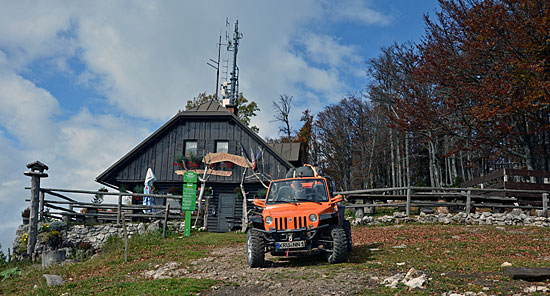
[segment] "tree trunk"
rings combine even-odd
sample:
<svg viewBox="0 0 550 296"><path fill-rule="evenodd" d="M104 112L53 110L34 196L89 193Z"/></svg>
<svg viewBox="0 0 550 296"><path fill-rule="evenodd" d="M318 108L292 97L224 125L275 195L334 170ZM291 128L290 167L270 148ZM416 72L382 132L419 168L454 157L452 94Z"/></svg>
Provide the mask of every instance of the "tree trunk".
<svg viewBox="0 0 550 296"><path fill-rule="evenodd" d="M405 151L406 169L406 186L409 187L411 186L411 180L410 165L409 146L409 135L407 131L405 138Z"/></svg>
<svg viewBox="0 0 550 296"><path fill-rule="evenodd" d="M393 131L394 130L390 129L390 144L391 162L391 186L389 187L396 187L396 183L395 166L394 143L393 145Z"/></svg>

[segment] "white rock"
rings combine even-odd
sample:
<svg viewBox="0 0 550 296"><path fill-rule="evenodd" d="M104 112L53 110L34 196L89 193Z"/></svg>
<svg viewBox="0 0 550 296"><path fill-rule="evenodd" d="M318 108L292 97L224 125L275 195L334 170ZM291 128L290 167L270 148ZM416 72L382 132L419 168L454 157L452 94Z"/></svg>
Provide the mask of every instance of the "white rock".
<svg viewBox="0 0 550 296"><path fill-rule="evenodd" d="M142 235L145 231L145 225L142 223L140 223L137 228L138 234Z"/></svg>
<svg viewBox="0 0 550 296"><path fill-rule="evenodd" d="M501 264L501 267L511 267L512 265L512 264L508 262L505 262Z"/></svg>
<svg viewBox="0 0 550 296"><path fill-rule="evenodd" d="M537 286L536 289L537 292L546 292L550 291L550 289L544 286Z"/></svg>
<svg viewBox="0 0 550 296"><path fill-rule="evenodd" d="M406 282L409 281L414 278L418 277L419 275L418 271L414 268L410 268L408 272L406 274L403 280L404 281Z"/></svg>
<svg viewBox="0 0 550 296"><path fill-rule="evenodd" d="M405 276L405 274L403 273L398 273L394 275L385 279L382 283L383 284L388 287L395 288L396 288L399 283Z"/></svg>
<svg viewBox="0 0 550 296"><path fill-rule="evenodd" d="M522 290L526 293L533 293L537 291L537 287L535 286L530 286L532 287L527 287Z"/></svg>
<svg viewBox="0 0 550 296"><path fill-rule="evenodd" d="M46 279L47 283L48 286L52 286L63 285L64 283L64 281L62 277L58 275L53 275L45 274L43 275Z"/></svg>
<svg viewBox="0 0 550 296"><path fill-rule="evenodd" d="M407 263L403 262L400 262L395 264L398 266L403 266Z"/></svg>
<svg viewBox="0 0 550 296"><path fill-rule="evenodd" d="M411 289L421 288L422 286L426 281L426 275L421 275L421 276L414 278L405 283L405 285L409 287Z"/></svg>
<svg viewBox="0 0 550 296"><path fill-rule="evenodd" d="M407 248L407 246L403 244L404 245L401 245L393 246L394 249L403 249Z"/></svg>

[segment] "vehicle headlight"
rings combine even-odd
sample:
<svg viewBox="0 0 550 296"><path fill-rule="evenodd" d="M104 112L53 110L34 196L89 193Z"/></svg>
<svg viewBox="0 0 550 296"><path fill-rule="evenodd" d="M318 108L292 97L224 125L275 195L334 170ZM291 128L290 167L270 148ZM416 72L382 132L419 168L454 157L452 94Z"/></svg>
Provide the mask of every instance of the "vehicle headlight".
<svg viewBox="0 0 550 296"><path fill-rule="evenodd" d="M318 218L316 214L313 214L309 215L309 219L311 222L315 222L319 219Z"/></svg>
<svg viewBox="0 0 550 296"><path fill-rule="evenodd" d="M268 215L265 219L265 221L268 225L271 224L272 224L273 220L273 218L269 216Z"/></svg>

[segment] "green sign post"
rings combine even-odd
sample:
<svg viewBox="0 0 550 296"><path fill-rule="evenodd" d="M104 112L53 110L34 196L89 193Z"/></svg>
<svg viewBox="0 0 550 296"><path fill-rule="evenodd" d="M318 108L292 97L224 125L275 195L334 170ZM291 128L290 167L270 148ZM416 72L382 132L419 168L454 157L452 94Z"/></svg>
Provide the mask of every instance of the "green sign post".
<svg viewBox="0 0 550 296"><path fill-rule="evenodd" d="M182 198L182 210L185 211L185 221L184 236L190 236L191 226L191 212L195 210L196 197L197 187L197 174L194 172L186 172L184 175L184 180Z"/></svg>

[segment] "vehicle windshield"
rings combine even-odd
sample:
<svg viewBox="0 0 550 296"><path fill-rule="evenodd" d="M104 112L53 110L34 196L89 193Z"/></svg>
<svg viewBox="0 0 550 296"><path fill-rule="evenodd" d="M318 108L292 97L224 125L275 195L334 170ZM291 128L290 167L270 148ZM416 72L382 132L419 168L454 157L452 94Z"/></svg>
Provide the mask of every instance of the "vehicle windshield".
<svg viewBox="0 0 550 296"><path fill-rule="evenodd" d="M328 202L328 196L324 179L309 179L305 178L303 179L297 179L272 182L270 186L267 200L267 204L284 203L307 202Z"/></svg>

